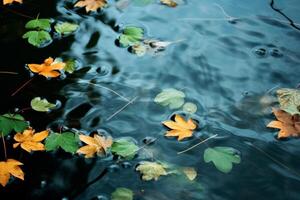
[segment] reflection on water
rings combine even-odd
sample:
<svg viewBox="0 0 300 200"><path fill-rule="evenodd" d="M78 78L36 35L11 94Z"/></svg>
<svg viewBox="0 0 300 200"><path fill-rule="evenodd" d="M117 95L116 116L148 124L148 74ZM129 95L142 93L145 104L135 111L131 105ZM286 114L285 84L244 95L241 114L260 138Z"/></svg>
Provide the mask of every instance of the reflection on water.
<svg viewBox="0 0 300 200"><path fill-rule="evenodd" d="M179 166L195 166L199 174L197 182L201 184L189 184L175 176L163 178L156 182L143 182L134 169L142 155L133 161L116 163L109 158L105 160L74 157L62 153L50 154L46 157L38 153L27 159L27 179L19 192L29 199L61 199L66 196L72 199L108 199L112 191L118 187L127 187L134 191L137 199L151 200L156 199L221 199L299 199L300 177L298 167L300 163L300 140L294 139L283 141L277 141L272 130L265 128L266 123L272 118L270 107L274 105L273 92L278 87L296 87L299 83L300 65L300 31L290 25L287 19L272 9L268 1L254 0L250 1L196 0L186 1L174 9L155 3L142 7L131 4L122 11L111 5L102 12L88 14L74 9L69 1L59 0L56 5L47 1L53 10L41 7L41 16L46 17L50 16L79 23L80 27L74 36L58 41L43 49L34 49L20 40L23 25L18 19L1 24L1 48L5 50L2 57L3 67L12 67L21 74L13 78L1 77L4 99L29 74L22 68L27 62L37 63L49 56L55 56L76 58L81 68L64 80L47 82L41 79L24 90L17 100L8 100L3 103L3 112L23 104L36 95L59 99L62 103L61 109L51 114L41 123L33 122L34 126L41 127L45 124L55 128L60 124L88 132L101 129L114 137L132 136L140 146L146 137L158 138L155 142L147 148L156 159L166 161ZM197 104L198 108L195 118L200 121L200 132L191 140L179 143L163 137L164 130L160 122L171 116L172 111L153 103L154 96L163 89L171 87L184 91L188 100ZM128 24L144 27L147 37L168 41L183 41L169 46L161 55L155 56L147 55L139 57L116 45L115 41L121 28ZM230 146L240 150L243 161L228 174L223 174L204 162L202 158L203 151L208 146ZM278 1L274 4L293 20L295 25L299 26L300 20L298 0ZM177 155L177 152L197 143L201 137L218 134L217 138L184 154ZM39 114L31 114L27 119L34 120L46 116ZM18 30L12 36L7 33L13 29ZM12 84L10 88L3 87L7 82ZM17 185L8 190L12 194ZM38 158L40 165L33 164ZM109 89L117 91L119 95L113 93ZM46 91L39 88L51 88ZM44 4L36 0L36 4Z"/></svg>

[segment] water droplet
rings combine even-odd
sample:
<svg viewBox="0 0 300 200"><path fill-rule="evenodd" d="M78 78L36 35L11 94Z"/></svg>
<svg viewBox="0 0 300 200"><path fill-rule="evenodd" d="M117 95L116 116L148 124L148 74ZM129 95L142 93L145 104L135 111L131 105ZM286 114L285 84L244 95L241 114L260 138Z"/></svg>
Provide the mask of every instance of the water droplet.
<svg viewBox="0 0 300 200"><path fill-rule="evenodd" d="M271 48L270 55L277 58L284 56L283 55L279 49L273 48L272 50Z"/></svg>
<svg viewBox="0 0 300 200"><path fill-rule="evenodd" d="M143 140L143 143L148 144L146 145L154 144L154 143L156 139L157 138L147 136L147 138L146 136Z"/></svg>
<svg viewBox="0 0 300 200"><path fill-rule="evenodd" d="M268 53L266 49L262 47L258 47L260 48L256 48L254 51L255 55L259 57L266 57Z"/></svg>

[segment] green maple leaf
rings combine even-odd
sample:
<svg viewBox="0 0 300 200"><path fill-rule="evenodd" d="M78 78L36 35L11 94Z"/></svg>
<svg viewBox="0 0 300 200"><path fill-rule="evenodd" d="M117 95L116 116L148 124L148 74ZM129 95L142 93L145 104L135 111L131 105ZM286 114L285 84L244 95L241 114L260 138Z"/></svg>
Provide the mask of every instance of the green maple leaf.
<svg viewBox="0 0 300 200"><path fill-rule="evenodd" d="M117 188L111 195L111 199L114 200L133 200L133 194L132 190L122 187L121 188Z"/></svg>
<svg viewBox="0 0 300 200"><path fill-rule="evenodd" d="M64 34L68 34L72 33L77 30L79 26L78 24L66 22L61 22L63 23L59 23L54 26L54 30L55 29L57 33Z"/></svg>
<svg viewBox="0 0 300 200"><path fill-rule="evenodd" d="M185 94L182 92L173 88L167 88L169 89L165 89L155 97L154 102L163 106L167 106L171 109L176 109L181 107L184 103Z"/></svg>
<svg viewBox="0 0 300 200"><path fill-rule="evenodd" d="M22 132L27 128L29 124L28 123L21 115L17 114L5 114L0 116L0 131L3 135L4 136L8 135L10 133L14 130L16 132ZM1 133L0 135L1 137Z"/></svg>
<svg viewBox="0 0 300 200"><path fill-rule="evenodd" d="M40 47L47 43L52 41L52 39L49 33L45 31L28 31L21 37L24 39L26 39L27 38L29 43L33 45L33 46Z"/></svg>
<svg viewBox="0 0 300 200"><path fill-rule="evenodd" d="M40 112L47 112L56 107L56 105L48 102L47 99L42 99L39 97L35 97L35 98L31 100L31 105L32 109Z"/></svg>
<svg viewBox="0 0 300 200"><path fill-rule="evenodd" d="M53 151L59 148L59 147L63 149L65 151L70 153L74 153L78 150L79 146L79 140L78 135L71 132L64 132L62 133L55 133L49 134L51 135L47 137L45 144L46 151Z"/></svg>
<svg viewBox="0 0 300 200"><path fill-rule="evenodd" d="M133 159L136 154L138 150L139 149L137 145L129 139L125 138L121 138L123 139L115 140L113 143L111 149L111 151L115 154L125 158L126 159L131 160L129 159Z"/></svg>
<svg viewBox="0 0 300 200"><path fill-rule="evenodd" d="M125 27L122 34L120 35L119 40L120 44L124 47L127 47L135 44L139 42L143 39L144 31L142 28L131 26L127 26L129 27Z"/></svg>
<svg viewBox="0 0 300 200"><path fill-rule="evenodd" d="M48 31L51 29L51 20L49 19L33 19L35 20L31 20L26 23L25 28L30 29L38 29Z"/></svg>

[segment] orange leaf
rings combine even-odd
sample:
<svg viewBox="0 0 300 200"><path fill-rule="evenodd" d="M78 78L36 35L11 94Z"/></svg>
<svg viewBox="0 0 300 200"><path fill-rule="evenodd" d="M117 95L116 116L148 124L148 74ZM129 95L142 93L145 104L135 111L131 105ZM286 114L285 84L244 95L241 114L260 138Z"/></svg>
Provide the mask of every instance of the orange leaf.
<svg viewBox="0 0 300 200"><path fill-rule="evenodd" d="M95 11L100 8L102 8L107 4L107 0L80 0L73 6L78 7L85 7L86 11L87 12L91 11Z"/></svg>
<svg viewBox="0 0 300 200"><path fill-rule="evenodd" d="M8 182L11 175L22 180L24 180L24 174L22 170L19 166L19 165L23 165L22 163L16 160L12 159L8 159L5 163L5 161L1 161L0 164L0 183L4 188Z"/></svg>
<svg viewBox="0 0 300 200"><path fill-rule="evenodd" d="M19 133L15 134L14 138L17 143L13 144L14 149L20 145L22 149L26 150L27 152L36 151L41 151L45 150L44 144L40 143L48 136L49 132L48 130L47 130L34 134L35 130L31 129L33 128L29 128L26 130L22 132L24 133Z"/></svg>
<svg viewBox="0 0 300 200"><path fill-rule="evenodd" d="M197 125L192 121L194 120L190 119L187 121L184 120L180 115L176 114L175 117L175 121L167 121L163 122L163 124L172 130L166 132L165 136L171 137L172 136L178 136L178 141L182 140L185 138L192 137L193 131L193 130L197 128Z"/></svg>
<svg viewBox="0 0 300 200"><path fill-rule="evenodd" d="M46 59L45 58L44 63L40 64L28 64L29 69L33 72L46 77L46 78L51 77L56 77L60 76L60 72L56 70L62 70L66 65L65 63L61 62L54 62L53 58L50 57Z"/></svg>
<svg viewBox="0 0 300 200"><path fill-rule="evenodd" d="M88 158L93 157L96 152L98 156L102 156L106 154L108 148L111 147L113 141L111 137L107 137L107 138L101 135L101 136L97 134L93 134L95 135L92 137L84 135L79 135L79 139L83 142L87 144L87 145L84 146L77 150L77 153L81 154L85 154L85 157Z"/></svg>
<svg viewBox="0 0 300 200"><path fill-rule="evenodd" d="M267 126L267 127L271 128L275 128L280 129L277 136L279 138L286 138L292 136L300 136L300 123L299 116L297 115L291 115L288 113L282 110L273 108L273 112L275 116L278 120L271 121Z"/></svg>
<svg viewBox="0 0 300 200"><path fill-rule="evenodd" d="M14 2L23 3L22 0L3 0L3 5L10 4Z"/></svg>

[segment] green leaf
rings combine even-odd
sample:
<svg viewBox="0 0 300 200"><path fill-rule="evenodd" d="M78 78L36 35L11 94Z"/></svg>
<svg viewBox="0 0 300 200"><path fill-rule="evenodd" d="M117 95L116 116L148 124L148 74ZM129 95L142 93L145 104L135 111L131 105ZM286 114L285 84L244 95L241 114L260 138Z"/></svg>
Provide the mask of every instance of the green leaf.
<svg viewBox="0 0 300 200"><path fill-rule="evenodd" d="M120 41L121 46L126 47L136 44L142 40L143 39L144 31L142 28L132 26L128 26L127 28L126 26L119 38L119 43Z"/></svg>
<svg viewBox="0 0 300 200"><path fill-rule="evenodd" d="M79 26L78 24L66 22L62 22L64 23L58 23L54 26L54 30L55 29L57 33L64 34L69 34L77 30Z"/></svg>
<svg viewBox="0 0 300 200"><path fill-rule="evenodd" d="M29 124L28 123L21 115L17 114L5 114L0 116L0 134L1 132L0 137L2 136L2 133L4 137L5 136L9 134L14 130L16 132L22 132L27 128Z"/></svg>
<svg viewBox="0 0 300 200"><path fill-rule="evenodd" d="M59 148L60 147L65 151L70 153L74 153L78 150L79 146L78 141L79 143L79 140L78 135L71 132L64 132L62 133L53 133L48 136L46 140L45 147L47 151L53 151Z"/></svg>
<svg viewBox="0 0 300 200"><path fill-rule="evenodd" d="M239 164L241 160L240 156L237 154L237 150L234 149L230 147L223 147L219 146L221 147L208 148L205 150L204 155L204 161L207 163L212 161L216 168L220 171L224 173L227 173L231 171L233 163Z"/></svg>
<svg viewBox="0 0 300 200"><path fill-rule="evenodd" d="M28 42L34 46L39 47L40 47L45 44L52 41L52 39L49 33L45 31L28 31L28 32L24 34L22 38L24 39L28 38Z"/></svg>
<svg viewBox="0 0 300 200"><path fill-rule="evenodd" d="M48 31L50 31L51 27L51 20L49 19L33 19L35 20L30 20L30 21L26 23L25 28L30 29L38 29Z"/></svg>
<svg viewBox="0 0 300 200"><path fill-rule="evenodd" d="M77 63L76 65L76 60L72 59L70 59L66 61L65 64L66 64L64 68L65 71L69 73L73 73L75 71L76 67Z"/></svg>
<svg viewBox="0 0 300 200"><path fill-rule="evenodd" d="M41 112L47 112L56 107L56 105L48 102L47 99L42 99L39 97L35 97L35 98L31 100L31 106L33 110Z"/></svg>
<svg viewBox="0 0 300 200"><path fill-rule="evenodd" d="M126 159L131 160L129 159L133 159L137 152L139 148L138 147L134 142L130 141L130 139L126 138L121 138L123 139L115 140L113 143L111 149L111 151L115 154L125 158Z"/></svg>
<svg viewBox="0 0 300 200"><path fill-rule="evenodd" d="M122 187L118 188L111 194L111 200L133 200L133 194L132 190Z"/></svg>
<svg viewBox="0 0 300 200"><path fill-rule="evenodd" d="M189 102L188 102L184 104L183 107L183 111L193 114L194 113L197 111L197 107L196 104Z"/></svg>
<svg viewBox="0 0 300 200"><path fill-rule="evenodd" d="M173 88L167 88L169 89L165 89L155 97L154 102L155 102L163 106L169 106L170 109L176 109L181 107L184 103L185 94L182 92Z"/></svg>
<svg viewBox="0 0 300 200"><path fill-rule="evenodd" d="M161 164L155 162L143 161L142 160L136 169L136 171L140 171L140 172L142 175L142 179L146 181L154 180L158 180L158 178L162 175L166 175L168 174L165 169L165 168L166 167Z"/></svg>
<svg viewBox="0 0 300 200"><path fill-rule="evenodd" d="M300 116L300 90L296 89L281 88L283 89L279 89L275 92L277 92L277 96L280 104L280 108L285 111L291 114L292 115L299 114Z"/></svg>

